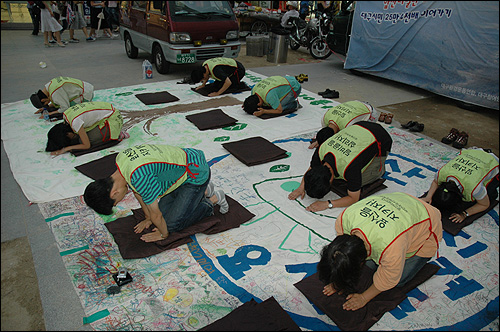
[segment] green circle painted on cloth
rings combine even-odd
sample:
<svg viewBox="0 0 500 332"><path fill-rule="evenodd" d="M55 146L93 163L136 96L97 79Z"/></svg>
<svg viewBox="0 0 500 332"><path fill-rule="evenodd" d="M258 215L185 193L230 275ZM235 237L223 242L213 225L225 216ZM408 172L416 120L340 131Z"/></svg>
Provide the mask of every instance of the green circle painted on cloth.
<svg viewBox="0 0 500 332"><path fill-rule="evenodd" d="M282 189L288 192L292 192L300 186L300 182L294 181L290 181L283 183L281 186Z"/></svg>

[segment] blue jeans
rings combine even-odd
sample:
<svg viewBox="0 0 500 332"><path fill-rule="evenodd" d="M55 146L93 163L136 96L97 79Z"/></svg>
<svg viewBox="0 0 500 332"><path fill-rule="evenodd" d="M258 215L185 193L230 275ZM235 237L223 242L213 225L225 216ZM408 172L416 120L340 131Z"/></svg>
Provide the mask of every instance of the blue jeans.
<svg viewBox="0 0 500 332"><path fill-rule="evenodd" d="M297 109L299 105L298 101L298 96L300 95L302 87L300 85L298 91L292 92L294 91L290 91L281 101L281 104L283 111L284 114L288 113L293 110ZM297 98L295 95L296 94Z"/></svg>
<svg viewBox="0 0 500 332"><path fill-rule="evenodd" d="M414 277L420 270L429 260L431 258L426 258L420 257L415 255L415 256L409 258L405 260L405 264L404 266L402 275L400 280L396 287L400 287L404 285ZM371 269L376 271L378 265L372 260L367 260L366 263L367 267L371 268Z"/></svg>
<svg viewBox="0 0 500 332"><path fill-rule="evenodd" d="M159 207L166 222L169 233L177 232L187 227L200 221L204 218L213 215L213 205L205 196L206 189L210 180L210 177L203 185L196 185L188 183L183 184L170 193L160 199L159 203Z"/></svg>

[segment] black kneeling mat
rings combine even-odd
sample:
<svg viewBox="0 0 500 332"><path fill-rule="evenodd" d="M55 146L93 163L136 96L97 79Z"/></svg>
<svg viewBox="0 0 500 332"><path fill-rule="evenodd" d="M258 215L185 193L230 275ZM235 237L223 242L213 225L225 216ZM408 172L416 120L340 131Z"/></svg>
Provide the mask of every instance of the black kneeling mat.
<svg viewBox="0 0 500 332"><path fill-rule="evenodd" d="M191 90L196 92L204 96L208 96L210 93L218 91L222 85L220 85L213 83L209 83L211 84L208 84L204 87L197 90L195 89L197 88L191 88ZM233 83L227 90L222 93L222 95L232 93L238 93L246 91L250 91L252 89L244 82L239 82L239 84L235 86Z"/></svg>
<svg viewBox="0 0 500 332"><path fill-rule="evenodd" d="M360 199L365 198L381 190L387 188L387 186L383 184L386 179L381 178L373 182L362 187L361 190ZM331 190L339 196L344 197L348 195L347 183L345 180L337 179L333 179L331 186Z"/></svg>
<svg viewBox="0 0 500 332"><path fill-rule="evenodd" d="M162 92L150 93L136 94L135 96L142 102L146 105L151 105L167 103L177 101L180 99L166 91L160 91Z"/></svg>
<svg viewBox="0 0 500 332"><path fill-rule="evenodd" d="M251 166L257 165L281 159L287 157L287 151L278 147L264 138L259 136L228 143L222 143L223 147L231 153L235 157L246 165Z"/></svg>
<svg viewBox="0 0 500 332"><path fill-rule="evenodd" d="M153 242L145 242L139 238L145 233L151 232L155 227L153 224L142 232L138 234L134 232L134 226L145 219L144 212L140 209L133 210L133 215L123 217L107 223L105 225L117 244L121 255L125 259L134 259L148 257L169 249L175 248L183 244L192 242L191 235L199 233L210 234L214 234L238 227L243 223L256 216L232 198L226 195L226 199L229 205L229 211L225 214L220 214L218 204L214 208L214 215L206 218L180 231L171 233L164 240Z"/></svg>
<svg viewBox="0 0 500 332"><path fill-rule="evenodd" d="M264 114L260 116L258 117L262 119L267 119L274 118L287 115L296 112L298 108L294 109L283 110L283 112L278 114Z"/></svg>
<svg viewBox="0 0 500 332"><path fill-rule="evenodd" d="M447 211L441 211L442 223L443 229L449 233L455 236L465 227L473 223L477 219L481 217L487 213L495 207L499 202L498 200L490 201L490 206L485 210L481 212L467 217L460 223L456 223L452 222L449 218L453 212ZM475 202L471 202L464 208L466 209L471 206L475 204Z"/></svg>
<svg viewBox="0 0 500 332"><path fill-rule="evenodd" d="M117 168L116 165L116 157L118 153L114 153L81 165L75 166L75 169L94 180L106 178L115 172Z"/></svg>
<svg viewBox="0 0 500 332"><path fill-rule="evenodd" d="M92 146L88 149L84 150L73 150L69 153L77 157L85 154L94 152L98 151L115 146L116 145L122 141L118 140L109 140L109 141L102 143L97 144Z"/></svg>
<svg viewBox="0 0 500 332"><path fill-rule="evenodd" d="M398 287L382 292L366 304L363 308L353 311L344 310L342 306L346 301L347 294L339 295L337 292L328 297L322 292L325 284L319 280L317 272L314 274L293 285L300 290L313 304L334 321L337 326L342 330L349 331L363 331L367 330L372 326L387 312L397 307L401 302L407 298L407 293L432 277L440 268L437 264L427 263L415 276L402 287ZM373 282L373 277L374 271L364 265L362 274L357 286L358 293L365 291Z"/></svg>
<svg viewBox="0 0 500 332"><path fill-rule="evenodd" d="M221 128L229 126L236 124L237 120L229 116L220 109L215 109L208 111L199 113L186 116L186 119L191 122L200 130L214 129Z"/></svg>
<svg viewBox="0 0 500 332"><path fill-rule="evenodd" d="M200 329L200 331L302 331L299 327L273 297L270 298L259 304L253 299L243 304L224 317Z"/></svg>

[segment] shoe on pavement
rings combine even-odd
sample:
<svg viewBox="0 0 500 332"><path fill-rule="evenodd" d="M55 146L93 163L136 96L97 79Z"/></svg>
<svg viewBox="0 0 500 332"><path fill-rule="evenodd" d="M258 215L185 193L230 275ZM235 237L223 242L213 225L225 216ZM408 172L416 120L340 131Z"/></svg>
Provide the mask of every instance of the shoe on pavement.
<svg viewBox="0 0 500 332"><path fill-rule="evenodd" d="M71 38L69 41L71 43L79 43L79 39L75 38Z"/></svg>
<svg viewBox="0 0 500 332"><path fill-rule="evenodd" d="M463 131L459 133L457 138L452 144L452 146L458 149L462 149L463 148L467 145L468 141L468 134L464 131Z"/></svg>
<svg viewBox="0 0 500 332"><path fill-rule="evenodd" d="M323 95L324 98L331 98L329 99L339 98L339 92L335 90L332 91Z"/></svg>
<svg viewBox="0 0 500 332"><path fill-rule="evenodd" d="M416 124L418 123L415 121L409 120L411 121L409 121L405 124L401 124L401 127L405 129L407 129L415 125Z"/></svg>
<svg viewBox="0 0 500 332"><path fill-rule="evenodd" d="M318 92L318 95L322 96L329 93L333 92L335 90L330 90L328 87L326 90L322 92Z"/></svg>
<svg viewBox="0 0 500 332"><path fill-rule="evenodd" d="M450 144L454 142L458 138L459 132L460 131L455 128L452 128L447 136L443 137L441 141L442 143L446 144Z"/></svg>
<svg viewBox="0 0 500 332"><path fill-rule="evenodd" d="M420 123L417 122L416 124L409 128L408 129L413 132L419 132L423 131L424 127L424 124Z"/></svg>
<svg viewBox="0 0 500 332"><path fill-rule="evenodd" d="M85 41L94 41L97 39L93 37L89 37L85 39L87 40Z"/></svg>

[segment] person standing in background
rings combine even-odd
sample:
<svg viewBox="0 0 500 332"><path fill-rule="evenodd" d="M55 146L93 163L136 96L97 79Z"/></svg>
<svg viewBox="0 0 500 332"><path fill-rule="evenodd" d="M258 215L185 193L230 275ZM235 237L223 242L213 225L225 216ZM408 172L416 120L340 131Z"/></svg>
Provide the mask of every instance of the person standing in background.
<svg viewBox="0 0 500 332"><path fill-rule="evenodd" d="M107 16L109 28L112 29L114 33L119 31L119 23L120 25L119 18L119 5L120 1L107 1L107 5L105 9ZM113 22L116 26L117 27L113 30Z"/></svg>
<svg viewBox="0 0 500 332"><path fill-rule="evenodd" d="M82 30L86 37L86 41L95 41L95 38L90 36L87 30L87 24L83 16L83 9L82 7L83 1L70 1L70 8L74 14L74 18L72 23L70 24L69 29L70 41L76 43L80 41L74 37L74 31L77 30L82 29Z"/></svg>
<svg viewBox="0 0 500 332"><path fill-rule="evenodd" d="M40 8L36 5L34 1L27 1L27 7L31 17L33 25L33 28L32 35L38 35L40 27Z"/></svg>
<svg viewBox="0 0 500 332"><path fill-rule="evenodd" d="M41 23L41 30L44 34L44 43L45 47L51 47L49 40L49 32L53 32L55 37L57 41L57 45L60 47L65 47L66 45L61 41L61 37L60 32L62 30L62 26L58 23L54 16L54 14L51 8L51 1L42 1L45 8L41 9L41 13L40 17Z"/></svg>

